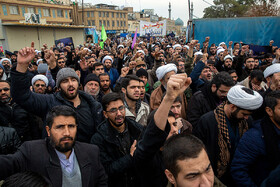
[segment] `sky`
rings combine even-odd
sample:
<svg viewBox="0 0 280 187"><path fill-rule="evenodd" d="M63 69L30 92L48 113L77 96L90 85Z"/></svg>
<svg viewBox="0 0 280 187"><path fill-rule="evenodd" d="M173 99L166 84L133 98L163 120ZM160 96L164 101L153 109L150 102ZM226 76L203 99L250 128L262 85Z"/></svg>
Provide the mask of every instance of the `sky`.
<svg viewBox="0 0 280 187"><path fill-rule="evenodd" d="M171 18L175 20L178 18L182 19L184 21L184 25L186 25L189 18L188 15L189 15L188 8L188 0L84 0L84 3L88 3L95 4L101 3L119 6L126 6L133 7L134 12L135 11L139 11L143 9L154 9L155 15L156 13L159 17L160 16L168 18L169 13L168 12L169 1L171 4ZM194 18L202 18L203 16L203 12L204 8L211 6L207 3L213 4L213 0L191 0L193 3L194 13ZM204 2L207 1L208 3Z"/></svg>

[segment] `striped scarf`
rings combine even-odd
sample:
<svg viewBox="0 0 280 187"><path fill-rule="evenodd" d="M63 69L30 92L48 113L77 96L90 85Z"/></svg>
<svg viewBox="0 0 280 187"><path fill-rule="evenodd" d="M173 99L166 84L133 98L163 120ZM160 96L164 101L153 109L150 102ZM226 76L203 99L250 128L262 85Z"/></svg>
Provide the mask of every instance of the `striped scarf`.
<svg viewBox="0 0 280 187"><path fill-rule="evenodd" d="M218 144L220 152L218 157L217 166L217 177L219 178L223 176L223 175L226 171L230 161L230 154L229 150L231 147L228 128L226 122L226 116L224 110L225 102L224 102L218 106L214 111L215 117L218 124ZM239 133L240 137L248 130L248 124L246 120L241 120L238 124Z"/></svg>

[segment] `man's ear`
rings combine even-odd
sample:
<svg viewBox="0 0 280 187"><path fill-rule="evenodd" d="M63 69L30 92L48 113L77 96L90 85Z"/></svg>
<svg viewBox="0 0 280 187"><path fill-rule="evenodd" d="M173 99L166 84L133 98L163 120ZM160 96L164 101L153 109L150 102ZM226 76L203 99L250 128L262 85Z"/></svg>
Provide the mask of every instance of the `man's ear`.
<svg viewBox="0 0 280 187"><path fill-rule="evenodd" d="M103 111L103 114L105 118L108 118L107 112L105 111Z"/></svg>
<svg viewBox="0 0 280 187"><path fill-rule="evenodd" d="M47 126L45 127L49 138L50 135L50 128L51 127Z"/></svg>
<svg viewBox="0 0 280 187"><path fill-rule="evenodd" d="M172 183L174 185L176 182L175 178L171 172L167 169L165 169L165 174L170 183Z"/></svg>
<svg viewBox="0 0 280 187"><path fill-rule="evenodd" d="M273 117L273 110L271 108L267 107L265 107L265 110L269 117Z"/></svg>
<svg viewBox="0 0 280 187"><path fill-rule="evenodd" d="M126 94L126 89L125 88L121 88L122 93Z"/></svg>

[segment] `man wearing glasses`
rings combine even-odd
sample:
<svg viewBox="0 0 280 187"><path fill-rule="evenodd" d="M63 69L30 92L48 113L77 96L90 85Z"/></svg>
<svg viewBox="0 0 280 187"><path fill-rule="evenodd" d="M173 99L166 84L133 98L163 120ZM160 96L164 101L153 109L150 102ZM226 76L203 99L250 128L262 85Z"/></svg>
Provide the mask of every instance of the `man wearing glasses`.
<svg viewBox="0 0 280 187"><path fill-rule="evenodd" d="M135 186L135 178L136 174L133 169L133 154L136 148L136 143L139 138L143 128L142 125L138 124L133 120L126 117L125 107L123 98L119 94L115 93L110 93L102 97L103 113L106 119L105 121L98 126L97 131L93 136L90 143L97 145L100 150L100 158L103 165L108 175L108 186L120 187L127 186Z"/></svg>
<svg viewBox="0 0 280 187"><path fill-rule="evenodd" d="M42 75L37 75L33 77L31 82L32 84L32 88L35 93L44 94L45 94L48 84L48 80L46 76Z"/></svg>

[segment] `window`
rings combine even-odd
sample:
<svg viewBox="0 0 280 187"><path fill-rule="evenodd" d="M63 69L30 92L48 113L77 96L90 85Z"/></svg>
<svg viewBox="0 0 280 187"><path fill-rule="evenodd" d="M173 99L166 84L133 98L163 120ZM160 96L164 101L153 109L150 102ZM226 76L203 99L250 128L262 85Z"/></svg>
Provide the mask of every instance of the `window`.
<svg viewBox="0 0 280 187"><path fill-rule="evenodd" d="M65 16L68 20L68 12L69 11L65 10Z"/></svg>
<svg viewBox="0 0 280 187"><path fill-rule="evenodd" d="M102 25L102 21L100 19L99 24L100 28Z"/></svg>
<svg viewBox="0 0 280 187"><path fill-rule="evenodd" d="M123 25L124 23L124 27L126 27L126 22L124 20Z"/></svg>
<svg viewBox="0 0 280 187"><path fill-rule="evenodd" d="M114 12L112 12L112 18L114 18Z"/></svg>
<svg viewBox="0 0 280 187"><path fill-rule="evenodd" d="M107 21L107 26L110 27L110 23L111 22Z"/></svg>
<svg viewBox="0 0 280 187"><path fill-rule="evenodd" d="M50 17L50 10L48 9L43 9L44 18L45 17Z"/></svg>
<svg viewBox="0 0 280 187"><path fill-rule="evenodd" d="M112 27L116 26L115 25L115 21L112 21Z"/></svg>
<svg viewBox="0 0 280 187"><path fill-rule="evenodd" d="M116 17L118 18L119 17L119 13L116 13Z"/></svg>
<svg viewBox="0 0 280 187"><path fill-rule="evenodd" d="M88 26L91 26L91 21L88 20Z"/></svg>
<svg viewBox="0 0 280 187"><path fill-rule="evenodd" d="M107 12L106 15L106 17L109 17L109 12Z"/></svg>
<svg viewBox="0 0 280 187"><path fill-rule="evenodd" d="M122 18L122 13L120 13L120 18Z"/></svg>
<svg viewBox="0 0 280 187"><path fill-rule="evenodd" d="M41 18L42 16L41 8L38 8L38 13Z"/></svg>
<svg viewBox="0 0 280 187"><path fill-rule="evenodd" d="M13 15L18 15L19 13L18 6L9 6L10 14Z"/></svg>
<svg viewBox="0 0 280 187"><path fill-rule="evenodd" d="M35 13L35 11L34 7L28 7L27 10L28 13Z"/></svg>
<svg viewBox="0 0 280 187"><path fill-rule="evenodd" d="M6 7L6 5L2 5L3 13L4 15L8 15Z"/></svg>
<svg viewBox="0 0 280 187"><path fill-rule="evenodd" d="M105 17L105 12L103 12L103 17Z"/></svg>
<svg viewBox="0 0 280 187"><path fill-rule="evenodd" d="M101 16L101 12L98 12L99 16L100 18Z"/></svg>
<svg viewBox="0 0 280 187"><path fill-rule="evenodd" d="M53 18L56 18L55 10L54 9L52 10Z"/></svg>
<svg viewBox="0 0 280 187"><path fill-rule="evenodd" d="M119 27L119 21L117 21L117 27Z"/></svg>
<svg viewBox="0 0 280 187"><path fill-rule="evenodd" d="M87 12L87 17L90 17L90 12Z"/></svg>
<svg viewBox="0 0 280 187"><path fill-rule="evenodd" d="M121 22L121 27L123 27L123 21L119 21Z"/></svg>
<svg viewBox="0 0 280 187"><path fill-rule="evenodd" d="M126 14L123 14L123 18L126 18Z"/></svg>
<svg viewBox="0 0 280 187"><path fill-rule="evenodd" d="M104 19L103 22L104 28L106 25L106 21Z"/></svg>
<svg viewBox="0 0 280 187"><path fill-rule="evenodd" d="M95 26L95 20L92 20L92 26Z"/></svg>
<svg viewBox="0 0 280 187"><path fill-rule="evenodd" d="M59 9L57 11L57 17L63 17L63 10Z"/></svg>
<svg viewBox="0 0 280 187"><path fill-rule="evenodd" d="M94 17L94 12L91 12L91 17Z"/></svg>
<svg viewBox="0 0 280 187"><path fill-rule="evenodd" d="M25 7L20 8L22 9L22 15L24 18L25 11Z"/></svg>

